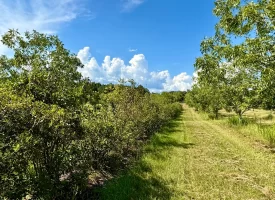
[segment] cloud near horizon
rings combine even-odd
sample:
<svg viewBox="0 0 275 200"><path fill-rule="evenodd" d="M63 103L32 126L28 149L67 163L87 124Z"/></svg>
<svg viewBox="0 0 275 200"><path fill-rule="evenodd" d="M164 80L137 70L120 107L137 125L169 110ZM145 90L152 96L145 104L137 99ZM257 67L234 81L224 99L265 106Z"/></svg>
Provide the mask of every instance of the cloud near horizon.
<svg viewBox="0 0 275 200"><path fill-rule="evenodd" d="M192 84L192 77L185 72L183 72L175 76L171 77L171 76L168 70L157 72L154 71L150 72L148 66L148 62L143 54L138 54L134 55L127 65L121 58L112 58L106 55L102 63L103 64L98 64L96 58L91 56L90 47L85 47L78 52L77 56L85 66L79 69L83 76L91 79L92 81L106 84L107 83L118 83L118 80L122 78L127 79L134 79L137 84L140 84L147 88L152 92L173 91L183 91L191 88Z"/></svg>

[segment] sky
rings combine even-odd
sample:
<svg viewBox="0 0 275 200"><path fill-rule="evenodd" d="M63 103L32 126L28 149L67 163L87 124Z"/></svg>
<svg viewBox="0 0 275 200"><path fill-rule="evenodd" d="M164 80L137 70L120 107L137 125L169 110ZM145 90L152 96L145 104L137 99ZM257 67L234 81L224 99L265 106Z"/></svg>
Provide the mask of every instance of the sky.
<svg viewBox="0 0 275 200"><path fill-rule="evenodd" d="M58 35L66 48L77 55L84 65L80 71L84 77L89 77L92 81L104 83L116 83L120 78L129 79L134 79L137 84L141 84L153 92L186 90L191 88L195 59L200 56L200 44L203 39L214 35L214 27L217 19L212 13L214 6L214 0L198 0L194 1L180 0L0 0L0 35L4 34L8 29L17 29L21 32L35 30L45 33ZM11 51L0 43L0 54L10 55Z"/></svg>

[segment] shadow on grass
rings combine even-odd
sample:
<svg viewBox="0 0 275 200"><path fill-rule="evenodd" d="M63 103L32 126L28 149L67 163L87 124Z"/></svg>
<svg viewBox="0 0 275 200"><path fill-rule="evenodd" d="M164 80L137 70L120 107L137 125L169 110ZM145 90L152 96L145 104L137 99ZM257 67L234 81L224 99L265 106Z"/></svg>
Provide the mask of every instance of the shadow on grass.
<svg viewBox="0 0 275 200"><path fill-rule="evenodd" d="M173 133L180 133L185 134L182 129L178 128L181 126L182 126L182 122L179 118L175 120L174 120L168 124L164 127L162 129L159 133L153 136L149 144L145 149L146 153L147 152L155 153L161 151L159 150L163 150L174 147L183 148L189 148L195 144L183 141L179 141L178 138L174 138L170 135Z"/></svg>
<svg viewBox="0 0 275 200"><path fill-rule="evenodd" d="M132 169L125 172L119 176L108 181L100 188L94 190L94 194L97 194L97 197L90 198L88 199L119 200L147 200L152 199L167 200L171 199L173 192L171 187L168 187L168 183L161 177L158 176L152 167L153 163L161 163L169 158L170 152L170 148L189 148L195 144L191 143L187 143L177 140L175 133L179 133L183 131L178 127L182 126L182 122L179 117L178 119L172 121L164 127L162 129L158 134L154 135L144 149L144 157L139 160Z"/></svg>
<svg viewBox="0 0 275 200"><path fill-rule="evenodd" d="M144 169L142 169L142 172L129 172L125 175L119 177L119 178L112 180L108 183L106 183L106 187L100 191L100 199L113 200L113 199L120 200L146 200L153 199L166 200L171 199L172 191L163 183L165 183L162 178L155 175L149 178L145 178L140 175L145 171L152 170L148 166Z"/></svg>

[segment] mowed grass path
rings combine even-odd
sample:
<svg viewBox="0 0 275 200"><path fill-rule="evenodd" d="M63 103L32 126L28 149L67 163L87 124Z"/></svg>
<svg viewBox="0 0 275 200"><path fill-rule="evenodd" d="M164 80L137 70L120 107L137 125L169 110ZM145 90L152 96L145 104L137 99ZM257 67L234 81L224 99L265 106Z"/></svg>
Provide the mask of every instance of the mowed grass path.
<svg viewBox="0 0 275 200"><path fill-rule="evenodd" d="M105 186L101 192L101 199L133 200L138 199L144 200L155 199L161 199L165 200L172 199L201 199L206 200L227 199L246 200L275 199L275 155L256 144L254 140L241 134L235 129L225 125L219 121L213 121L205 120L198 114L189 107L184 106L184 111L180 118L175 120L158 134L152 138L151 143L146 147L144 155L134 168L119 177L112 180Z"/></svg>

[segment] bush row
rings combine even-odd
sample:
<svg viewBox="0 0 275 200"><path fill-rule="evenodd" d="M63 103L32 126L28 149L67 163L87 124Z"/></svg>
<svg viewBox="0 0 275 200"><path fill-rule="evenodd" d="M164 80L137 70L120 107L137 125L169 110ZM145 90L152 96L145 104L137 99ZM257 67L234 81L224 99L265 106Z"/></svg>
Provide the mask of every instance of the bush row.
<svg viewBox="0 0 275 200"><path fill-rule="evenodd" d="M56 104L48 104L27 95L17 95L12 89L2 85L0 93L0 145L1 151L0 156L1 160L0 165L0 194L2 198L17 199L31 195L33 199L70 199L81 194L87 186L93 174L104 174L113 175L130 164L138 156L145 141L155 132L168 121L180 114L181 110L181 104L174 102L169 102L167 95L157 94L151 94L147 92L142 92L135 87L116 85L109 91L101 93L99 103L93 104L88 101L77 107L71 108L62 107Z"/></svg>
<svg viewBox="0 0 275 200"><path fill-rule="evenodd" d="M21 199L27 197L34 199L74 199L82 193L88 185L94 183L95 174L113 175L128 166L138 156L142 146L150 136L168 121L180 114L181 105L175 102L183 98L182 94L176 92L172 93L152 94L145 88L141 86L136 87L136 83L132 80L116 85L102 85L83 78L78 69L83 66L78 58L67 50L57 36L45 35L35 31L26 33L23 37L15 30L11 30L2 36L2 43L14 51L14 56L10 58L0 55L0 199Z"/></svg>

